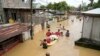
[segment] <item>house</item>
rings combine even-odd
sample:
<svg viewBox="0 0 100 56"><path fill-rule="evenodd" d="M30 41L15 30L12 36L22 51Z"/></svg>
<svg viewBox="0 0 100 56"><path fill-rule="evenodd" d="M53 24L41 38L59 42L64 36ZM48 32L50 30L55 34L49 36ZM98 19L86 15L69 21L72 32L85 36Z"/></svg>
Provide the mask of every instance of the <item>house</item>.
<svg viewBox="0 0 100 56"><path fill-rule="evenodd" d="M65 19L65 12L63 11L55 11L54 15L56 16L57 20L57 22L61 21Z"/></svg>
<svg viewBox="0 0 100 56"><path fill-rule="evenodd" d="M88 47L96 49L99 49L100 51L100 8L95 8L97 9L88 10L90 11L82 12L82 13L84 16L83 21L82 34L82 38L75 43L78 44L82 46Z"/></svg>
<svg viewBox="0 0 100 56"><path fill-rule="evenodd" d="M100 8L96 8L98 9L94 9L89 11L83 12L84 16L85 16L84 20L83 29L83 33L82 37L89 38L94 39L92 40L100 41L100 30L99 32L100 28L100 24L99 26L100 20ZM89 28L86 28L87 27Z"/></svg>
<svg viewBox="0 0 100 56"><path fill-rule="evenodd" d="M25 22L29 21L30 17L30 11L31 13L30 8L31 8L30 3L31 3L30 0L1 0L3 9L4 10L5 18L5 22L8 23L10 18L11 18L15 21L18 21Z"/></svg>
<svg viewBox="0 0 100 56"><path fill-rule="evenodd" d="M28 25L24 24L22 24L22 23L27 23L31 21L30 18L31 20L30 13L31 15L30 11L31 13L30 8L30 0L0 0L0 12L1 18L0 18L2 22L6 23L5 24L1 24L0 26L0 56L1 56L1 54L5 53L6 52L17 44L24 41L25 39L26 41L26 33L29 33L30 32L29 27ZM9 19L12 18L13 19L15 23L9 24ZM31 37L27 36L27 39ZM18 22L23 22L21 23L17 23Z"/></svg>
<svg viewBox="0 0 100 56"><path fill-rule="evenodd" d="M1 0L2 3L3 11L4 12L5 18L4 20L5 20L5 23L9 23L9 20L10 18L14 20L14 22L21 22L21 23L25 23L30 25L31 21L33 21L33 24L35 24L34 28L35 27L34 30L38 29L39 28L39 32L41 30L41 22L42 24L45 24L43 23L44 22L43 19L45 19L45 17L42 17L42 18L38 16L38 17L35 16L36 13L40 12L40 11L45 11L45 9L40 9L38 8L38 9L32 8L33 9L33 14L31 19L31 5L30 4L31 4L31 0ZM38 32L38 31L35 31L35 32ZM39 27L37 28L37 27ZM35 29L36 28L36 29Z"/></svg>
<svg viewBox="0 0 100 56"><path fill-rule="evenodd" d="M32 18L31 18L30 14L31 16L30 1L31 0L0 0L1 1L0 4L1 4L0 7L0 15L4 15L6 17L2 19L6 20L5 21L5 24L0 25L0 56L4 53L11 49L13 47L17 44L24 41L28 39L30 39L30 34L31 30L30 32L30 26L29 28L30 25L26 23L31 23L31 19L35 25L36 26L32 27L34 34L40 31L41 29L41 23L45 22L41 20L43 18L39 19L34 17L34 15L33 13ZM9 25L9 20L11 17L14 21L14 23L10 24ZM36 10L39 10L37 11L42 10L42 9L33 9L33 12L34 14ZM36 23L37 22L39 23Z"/></svg>
<svg viewBox="0 0 100 56"><path fill-rule="evenodd" d="M55 18L57 22L64 20L67 18L66 15L65 11L62 11L52 10L47 11L52 14L49 16L53 16L53 18Z"/></svg>

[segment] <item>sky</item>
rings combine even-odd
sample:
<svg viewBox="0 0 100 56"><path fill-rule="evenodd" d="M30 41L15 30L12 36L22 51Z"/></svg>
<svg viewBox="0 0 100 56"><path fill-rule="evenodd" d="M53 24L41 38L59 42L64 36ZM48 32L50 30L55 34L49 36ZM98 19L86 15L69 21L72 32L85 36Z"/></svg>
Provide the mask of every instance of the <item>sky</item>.
<svg viewBox="0 0 100 56"><path fill-rule="evenodd" d="M36 3L42 3L40 4L45 5L51 2L52 3L57 2L57 3L61 1L65 1L71 6L73 6L78 7L81 3L82 5L82 0L35 0ZM83 3L84 1L87 5L88 4L91 2L89 0L83 0ZM97 2L99 0L94 0L94 2Z"/></svg>

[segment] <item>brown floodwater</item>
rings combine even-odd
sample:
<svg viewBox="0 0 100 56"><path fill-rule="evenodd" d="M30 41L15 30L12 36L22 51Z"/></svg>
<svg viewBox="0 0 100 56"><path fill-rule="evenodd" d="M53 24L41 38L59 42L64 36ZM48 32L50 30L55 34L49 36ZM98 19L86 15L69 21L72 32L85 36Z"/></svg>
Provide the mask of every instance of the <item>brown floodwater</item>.
<svg viewBox="0 0 100 56"><path fill-rule="evenodd" d="M100 56L100 50L97 50L88 48L77 46L74 47L79 50L79 56Z"/></svg>
<svg viewBox="0 0 100 56"><path fill-rule="evenodd" d="M47 52L50 52L51 56L100 56L100 51L92 49L82 47L76 46L74 46L73 41L69 40L69 39L64 37L59 39L59 41L53 45L51 46L47 49L46 50L42 49L41 45L40 47L40 42L42 41L39 41L45 38L45 33L47 30L43 31L41 31L35 35L33 40L30 40L30 39L26 41L23 43L21 43L16 46L2 56L45 56L46 51ZM61 22L59 23L55 24L57 23L53 23L52 27L51 25L52 31L57 31L57 29L56 29L59 24L67 25L65 23L67 22Z"/></svg>

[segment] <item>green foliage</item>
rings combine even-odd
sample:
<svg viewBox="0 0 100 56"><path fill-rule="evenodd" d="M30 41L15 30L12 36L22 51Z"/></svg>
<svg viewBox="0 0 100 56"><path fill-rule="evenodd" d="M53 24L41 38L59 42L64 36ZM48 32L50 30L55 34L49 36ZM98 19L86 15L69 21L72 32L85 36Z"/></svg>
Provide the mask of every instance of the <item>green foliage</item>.
<svg viewBox="0 0 100 56"><path fill-rule="evenodd" d="M86 11L88 10L88 8L85 2L84 4L83 2L81 10Z"/></svg>
<svg viewBox="0 0 100 56"><path fill-rule="evenodd" d="M43 9L47 7L43 5L41 5L41 6L39 7Z"/></svg>
<svg viewBox="0 0 100 56"><path fill-rule="evenodd" d="M67 11L65 10L69 11L70 10L70 6L68 6L68 4L64 1L57 3L52 3L54 4L50 3L46 6L46 8L56 10L63 11ZM42 8L44 8L43 4L41 7Z"/></svg>
<svg viewBox="0 0 100 56"><path fill-rule="evenodd" d="M99 2L94 2L94 4L92 0L89 1L91 1L90 5L89 3L87 7L92 7L93 9L96 8L100 8L100 0L97 1Z"/></svg>
<svg viewBox="0 0 100 56"><path fill-rule="evenodd" d="M48 9L53 9L53 7L54 7L52 3L49 3L47 6Z"/></svg>
<svg viewBox="0 0 100 56"><path fill-rule="evenodd" d="M69 8L66 2L64 1L59 3L58 4L58 9L61 11L67 10L67 7L69 10Z"/></svg>
<svg viewBox="0 0 100 56"><path fill-rule="evenodd" d="M94 0L90 0L90 6L94 6L93 5Z"/></svg>
<svg viewBox="0 0 100 56"><path fill-rule="evenodd" d="M64 11L67 10L67 6L69 10L69 8L66 2L64 1L61 2L57 3L54 3L54 10Z"/></svg>
<svg viewBox="0 0 100 56"><path fill-rule="evenodd" d="M99 2L92 2L95 0L90 0L90 2L87 6L84 2L83 5L82 3L81 10L85 11L89 9L91 9L100 8L100 0L97 1Z"/></svg>
<svg viewBox="0 0 100 56"><path fill-rule="evenodd" d="M100 0L98 0L98 2L93 4L93 8L100 8Z"/></svg>
<svg viewBox="0 0 100 56"><path fill-rule="evenodd" d="M57 10L58 8L58 3L54 3L53 6L53 10Z"/></svg>

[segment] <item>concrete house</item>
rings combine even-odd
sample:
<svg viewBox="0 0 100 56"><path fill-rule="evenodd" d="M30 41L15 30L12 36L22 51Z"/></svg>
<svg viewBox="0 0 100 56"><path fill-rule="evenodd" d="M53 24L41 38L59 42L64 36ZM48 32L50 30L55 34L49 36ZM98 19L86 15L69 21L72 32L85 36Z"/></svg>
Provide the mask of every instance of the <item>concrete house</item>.
<svg viewBox="0 0 100 56"><path fill-rule="evenodd" d="M95 9L84 12L81 13L84 15L83 21L82 34L82 38L78 41L78 45L79 43L84 44L84 47L86 43L86 47L88 47L98 49L100 50L100 8L97 8Z"/></svg>
<svg viewBox="0 0 100 56"><path fill-rule="evenodd" d="M88 38L92 38L90 39L98 41L100 42L100 24L99 26L100 22L100 8L96 8L98 9L89 10L91 11L83 12L83 13L85 17L84 20L83 29L83 33L82 37ZM88 27L88 28L87 29L87 27Z"/></svg>

